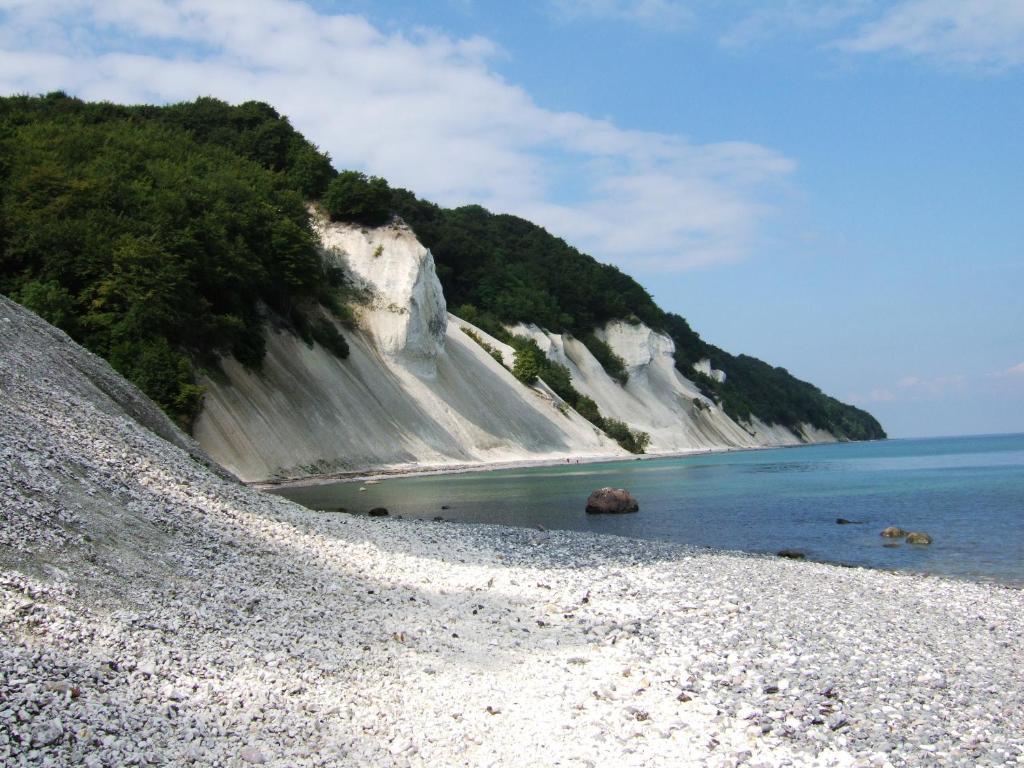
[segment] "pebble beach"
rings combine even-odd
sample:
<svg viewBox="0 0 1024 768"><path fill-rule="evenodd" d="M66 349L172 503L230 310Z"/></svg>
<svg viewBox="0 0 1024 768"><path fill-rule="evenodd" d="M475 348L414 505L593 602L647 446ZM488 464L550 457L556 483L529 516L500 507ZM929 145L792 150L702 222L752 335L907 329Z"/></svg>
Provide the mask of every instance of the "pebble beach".
<svg viewBox="0 0 1024 768"><path fill-rule="evenodd" d="M6 766L490 766L996 766L1024 764L1024 591L1007 587L722 552L591 534L318 513L244 486L210 465L200 451L100 363L55 331L3 304L0 319L0 762Z"/></svg>

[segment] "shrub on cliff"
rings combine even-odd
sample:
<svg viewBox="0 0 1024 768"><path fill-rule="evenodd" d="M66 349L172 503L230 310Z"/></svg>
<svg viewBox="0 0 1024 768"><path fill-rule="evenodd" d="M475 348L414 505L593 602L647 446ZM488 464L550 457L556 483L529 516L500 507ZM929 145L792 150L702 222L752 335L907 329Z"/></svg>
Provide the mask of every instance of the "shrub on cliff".
<svg viewBox="0 0 1024 768"><path fill-rule="evenodd" d="M605 433L617 441L621 447L632 453L643 454L650 442L650 437L648 433L630 429L628 425L615 419L605 418L602 427Z"/></svg>
<svg viewBox="0 0 1024 768"><path fill-rule="evenodd" d="M537 353L539 351L524 345L515 350L515 360L513 366L512 373L519 381L528 386L534 384L537 380L540 373L542 362Z"/></svg>
<svg viewBox="0 0 1024 768"><path fill-rule="evenodd" d="M623 359L613 351L609 345L592 333L581 336L580 340L603 367L607 374L624 386L628 381L629 375Z"/></svg>
<svg viewBox="0 0 1024 768"><path fill-rule="evenodd" d="M534 340L523 336L510 336L508 340L515 350L515 364L512 372L523 384L532 385L539 377L560 397L582 416L617 442L625 449L634 453L644 453L650 439L647 433L630 429L625 423L604 417L594 400L581 394L573 385L569 370L564 366L549 359Z"/></svg>

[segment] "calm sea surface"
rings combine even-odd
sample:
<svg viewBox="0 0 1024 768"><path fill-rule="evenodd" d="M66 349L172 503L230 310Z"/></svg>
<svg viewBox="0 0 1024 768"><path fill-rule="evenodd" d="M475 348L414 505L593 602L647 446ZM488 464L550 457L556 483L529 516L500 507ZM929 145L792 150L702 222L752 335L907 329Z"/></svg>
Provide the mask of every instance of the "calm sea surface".
<svg viewBox="0 0 1024 768"><path fill-rule="evenodd" d="M589 531L667 540L698 546L770 553L786 548L803 550L808 559L886 569L917 571L1024 586L1024 435L990 436L900 440L701 455L693 457L561 466L384 480L359 492L359 483L342 483L288 489L281 494L314 510L344 508L357 513L382 505L393 514L430 519L439 514L449 521L479 522ZM640 513L620 516L586 516L584 503L591 490L608 485L628 488L640 502ZM890 525L932 534L933 545L886 548L878 532ZM861 522L857 525L836 525L837 517Z"/></svg>

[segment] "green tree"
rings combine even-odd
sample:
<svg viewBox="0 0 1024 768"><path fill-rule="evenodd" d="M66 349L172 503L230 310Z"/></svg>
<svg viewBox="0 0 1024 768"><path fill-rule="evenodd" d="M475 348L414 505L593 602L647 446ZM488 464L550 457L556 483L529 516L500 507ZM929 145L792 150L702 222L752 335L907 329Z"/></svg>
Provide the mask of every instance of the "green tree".
<svg viewBox="0 0 1024 768"><path fill-rule="evenodd" d="M319 253L303 196L319 185L325 188L330 163L269 106L254 101L236 108L212 99L158 108L85 103L58 93L41 98L13 97L0 99L0 241L0 289L38 312L107 360L186 427L202 401L196 374L201 367L214 368L226 353L257 369L265 352L265 326L270 317L344 358L348 345L330 318L343 310L344 287Z"/></svg>
<svg viewBox="0 0 1024 768"><path fill-rule="evenodd" d="M357 171L346 171L341 173L330 182L322 198L322 202L332 220L354 222L372 226L376 226L386 223L391 215L391 192L386 181L378 177L369 177Z"/></svg>
<svg viewBox="0 0 1024 768"><path fill-rule="evenodd" d="M61 285L54 281L29 280L14 297L17 301L54 325L70 333L75 329L77 313L73 298Z"/></svg>

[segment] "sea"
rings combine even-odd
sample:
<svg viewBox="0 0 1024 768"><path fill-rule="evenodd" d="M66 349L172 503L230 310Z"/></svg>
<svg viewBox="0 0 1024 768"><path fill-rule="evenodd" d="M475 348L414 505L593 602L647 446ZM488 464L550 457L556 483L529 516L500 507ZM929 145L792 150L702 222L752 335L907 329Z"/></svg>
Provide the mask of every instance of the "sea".
<svg viewBox="0 0 1024 768"><path fill-rule="evenodd" d="M773 554L785 549L802 551L808 560L897 571L919 572L1024 588L1024 434L888 440L582 464L571 463L533 468L389 478L375 484L339 482L282 489L279 493L309 508L362 514L374 507L386 507L391 515L457 523L485 523L582 531L675 542L696 547ZM584 510L589 493L604 486L627 488L639 501L639 513L622 515L587 515ZM879 536L889 525L929 533L934 543L923 547Z"/></svg>

